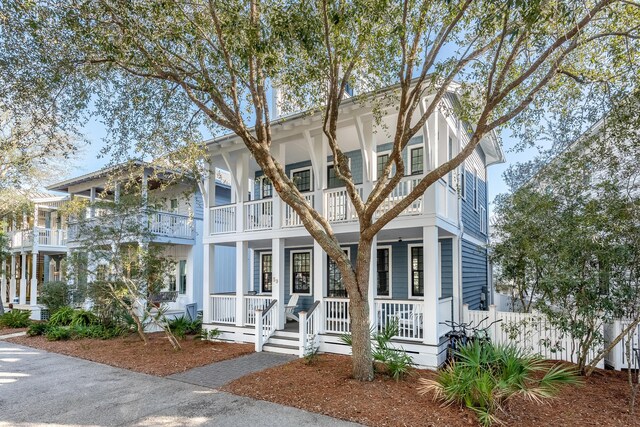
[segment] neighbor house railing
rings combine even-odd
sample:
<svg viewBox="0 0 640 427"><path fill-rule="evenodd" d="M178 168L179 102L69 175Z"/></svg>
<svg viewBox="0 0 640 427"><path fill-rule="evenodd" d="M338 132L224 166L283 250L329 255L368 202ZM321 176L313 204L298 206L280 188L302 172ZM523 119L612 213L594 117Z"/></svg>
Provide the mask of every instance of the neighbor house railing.
<svg viewBox="0 0 640 427"><path fill-rule="evenodd" d="M193 223L188 216L174 213L158 211L151 211L149 214L150 218L149 225L150 232L157 235L182 238L193 238Z"/></svg>

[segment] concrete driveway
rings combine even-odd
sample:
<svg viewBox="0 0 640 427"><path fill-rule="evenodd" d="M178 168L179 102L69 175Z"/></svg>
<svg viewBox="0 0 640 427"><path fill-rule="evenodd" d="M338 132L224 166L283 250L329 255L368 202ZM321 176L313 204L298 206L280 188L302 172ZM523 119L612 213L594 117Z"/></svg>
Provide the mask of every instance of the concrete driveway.
<svg viewBox="0 0 640 427"><path fill-rule="evenodd" d="M0 426L64 425L112 426L116 425L149 426L253 426L351 426L355 425L328 417L280 405L237 396L212 389L164 378L150 376L75 358L42 351L0 341Z"/></svg>

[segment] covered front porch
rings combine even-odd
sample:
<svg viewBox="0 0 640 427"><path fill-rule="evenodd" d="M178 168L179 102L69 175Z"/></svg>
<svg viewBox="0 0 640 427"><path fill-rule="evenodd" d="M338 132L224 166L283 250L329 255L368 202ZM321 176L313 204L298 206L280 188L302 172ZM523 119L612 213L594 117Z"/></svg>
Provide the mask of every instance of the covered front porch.
<svg viewBox="0 0 640 427"><path fill-rule="evenodd" d="M209 329L218 328L222 333L222 339L256 343L256 351L269 350L303 355L312 340L324 352L348 353L349 349L339 339L341 335L350 332L349 301L338 270L319 245L310 236L235 243L235 271L236 279L234 283L212 283L212 272L205 271L205 289L204 322ZM460 295L459 286L459 259L452 247L456 237L434 226L411 229L383 231L375 242L372 252L369 293L370 321L371 329L380 331L393 322L398 323L397 345L407 350L412 349L418 357L416 363L423 366L438 366L442 339L448 329L442 322L452 320L458 311ZM341 238L345 252L354 262L357 254L357 234L344 233ZM205 256L213 257L219 245L205 245ZM275 341L279 346L274 348L270 345Z"/></svg>

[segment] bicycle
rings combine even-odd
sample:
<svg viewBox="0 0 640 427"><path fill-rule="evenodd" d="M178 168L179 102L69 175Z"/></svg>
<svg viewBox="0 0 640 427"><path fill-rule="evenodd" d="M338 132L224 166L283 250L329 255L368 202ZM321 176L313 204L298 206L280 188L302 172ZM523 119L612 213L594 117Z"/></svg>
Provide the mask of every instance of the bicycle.
<svg viewBox="0 0 640 427"><path fill-rule="evenodd" d="M488 319L488 316L479 322L477 327L472 326L473 322L465 323L457 323L453 321L445 321L440 323L451 327L453 329L444 335L448 340L446 360L445 363L450 364L456 362L458 357L458 352L461 347L475 342L479 342L481 346L491 344L491 338L489 334L489 329L496 323L502 321L502 319L498 319L483 328L479 326Z"/></svg>

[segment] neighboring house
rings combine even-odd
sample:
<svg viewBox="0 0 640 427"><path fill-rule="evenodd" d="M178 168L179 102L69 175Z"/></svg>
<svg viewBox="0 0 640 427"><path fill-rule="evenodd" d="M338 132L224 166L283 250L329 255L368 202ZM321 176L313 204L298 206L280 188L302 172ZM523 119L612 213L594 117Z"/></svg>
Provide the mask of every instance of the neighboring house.
<svg viewBox="0 0 640 427"><path fill-rule="evenodd" d="M256 343L256 349L301 354L308 339L318 340L321 352L348 353L349 349L340 341L340 334L349 331L348 299L338 269L306 231L296 213L281 200L244 145L234 134L207 142L211 167L231 171L231 204L220 204L212 180L207 185L204 216L204 322L206 329L219 328L223 339ZM437 182L379 233L374 243L370 289L371 325L381 328L395 318L399 320L400 330L397 343L410 353L419 366L437 366L443 359L443 335L448 329L439 322L460 318L463 303L477 310L486 300L488 291L487 226L487 167L504 160L502 150L494 134L486 137L460 168ZM322 134L320 114L300 114L279 119L273 126L272 153L313 206L330 221L337 237L353 261L357 257L358 223L344 187L335 176L329 146ZM459 99L450 92L424 127L410 142L403 154L408 174L378 210L384 212L405 196L426 173L455 155L468 141L470 127L450 113ZM341 106L341 118L338 133L342 148L348 156L355 181L366 198L387 158L391 145L384 129L375 127L371 109L353 100L345 100ZM216 281L214 263L220 249L235 247L236 280L232 289ZM395 108L388 108L382 121L392 130L395 122ZM256 314L256 309L265 310L262 317Z"/></svg>
<svg viewBox="0 0 640 427"><path fill-rule="evenodd" d="M32 210L24 211L21 215L14 213L3 218L5 229L7 236L10 255L1 265L0 282L0 295L5 303L12 303L21 308L27 308L33 311L33 318L40 319L40 308L37 303L38 287L42 282L62 280L63 260L67 252L67 237L66 218L57 210L68 201L68 196L59 196L48 194L41 194L30 197Z"/></svg>
<svg viewBox="0 0 640 427"><path fill-rule="evenodd" d="M82 251L77 223L58 214L56 209L73 198L83 198L89 202L85 218L99 220L109 212L99 212L90 204L98 199L118 202L121 186L110 182L130 180L130 165L121 165L104 169L48 186L49 190L65 193L67 195L45 199L34 199L35 211L21 218L20 226L12 221L10 233L12 257L4 268L3 283L9 283L9 292L3 291L2 296L23 305L28 304L36 318L40 308L37 304L38 285L44 282L64 279L61 266L72 251ZM170 277L165 290L170 312L184 312L188 304L196 304L196 310L202 310L203 222L202 196L198 187L192 180L171 181L167 173L154 173L152 166L141 163L135 165L140 172L135 178L143 188L152 209L141 205L142 218L148 221L149 239L144 243L151 250L160 249L164 255L175 261L174 277ZM229 200L230 187L216 180L216 190L220 204ZM235 268L219 268L219 281L235 282ZM222 250L218 261L221 266L233 263L233 252L230 248L226 253ZM33 218L38 218L34 225Z"/></svg>

